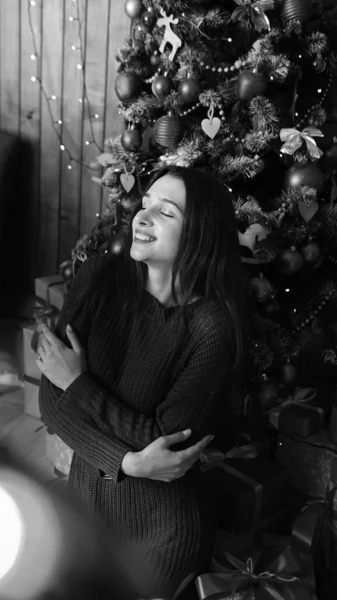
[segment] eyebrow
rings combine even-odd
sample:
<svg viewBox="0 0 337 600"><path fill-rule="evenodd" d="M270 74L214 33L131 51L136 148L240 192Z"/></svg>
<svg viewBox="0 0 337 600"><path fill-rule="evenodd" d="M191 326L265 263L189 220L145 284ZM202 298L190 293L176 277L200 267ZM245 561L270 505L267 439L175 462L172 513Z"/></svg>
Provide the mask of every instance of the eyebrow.
<svg viewBox="0 0 337 600"><path fill-rule="evenodd" d="M162 197L158 199L164 202L169 203L173 205L183 214L183 212L179 205L175 202L172 200ZM149 193L145 193L143 197L151 197Z"/></svg>

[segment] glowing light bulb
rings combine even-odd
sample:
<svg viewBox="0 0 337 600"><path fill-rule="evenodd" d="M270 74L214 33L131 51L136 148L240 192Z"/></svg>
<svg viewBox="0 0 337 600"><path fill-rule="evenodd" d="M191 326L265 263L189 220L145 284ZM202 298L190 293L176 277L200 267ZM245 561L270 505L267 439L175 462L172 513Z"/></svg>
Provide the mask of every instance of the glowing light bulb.
<svg viewBox="0 0 337 600"><path fill-rule="evenodd" d="M70 169L71 171L72 167L69 163L68 168L69 171Z"/></svg>
<svg viewBox="0 0 337 600"><path fill-rule="evenodd" d="M60 146L60 150L63 151L65 150L65 147L62 143Z"/></svg>
<svg viewBox="0 0 337 600"><path fill-rule="evenodd" d="M318 89L317 92L320 93L322 92L322 89Z"/></svg>
<svg viewBox="0 0 337 600"><path fill-rule="evenodd" d="M70 16L69 19L70 22L73 22L74 21L74 17Z"/></svg>
<svg viewBox="0 0 337 600"><path fill-rule="evenodd" d="M34 76L32 76L31 79L32 82L36 82L37 80L38 79Z"/></svg>
<svg viewBox="0 0 337 600"><path fill-rule="evenodd" d="M56 95L52 95L51 98L52 100L56 100Z"/></svg>
<svg viewBox="0 0 337 600"><path fill-rule="evenodd" d="M99 213L96 213L96 217L99 218L100 214L99 216Z"/></svg>
<svg viewBox="0 0 337 600"><path fill-rule="evenodd" d="M76 46L74 45L71 46L72 50L76 50Z"/></svg>
<svg viewBox="0 0 337 600"><path fill-rule="evenodd" d="M297 311L296 307L295 309L294 307L293 312L296 313Z"/></svg>
<svg viewBox="0 0 337 600"><path fill-rule="evenodd" d="M77 64L77 68L78 70L82 70L82 68L83 68L81 64Z"/></svg>
<svg viewBox="0 0 337 600"><path fill-rule="evenodd" d="M62 124L62 120L58 120L57 123L61 125Z"/></svg>
<svg viewBox="0 0 337 600"><path fill-rule="evenodd" d="M93 116L97 119L100 117L98 116L100 115L96 114Z"/></svg>
<svg viewBox="0 0 337 600"><path fill-rule="evenodd" d="M286 288L285 291L285 292L289 293L287 292L290 292L290 288Z"/></svg>
<svg viewBox="0 0 337 600"><path fill-rule="evenodd" d="M81 98L79 98L79 102L82 103L83 101L83 99Z"/></svg>
<svg viewBox="0 0 337 600"><path fill-rule="evenodd" d="M87 139L85 142L85 146L86 144L87 146L91 144L90 143Z"/></svg>
<svg viewBox="0 0 337 600"><path fill-rule="evenodd" d="M5 488L0 487L0 504L1 508L0 513L0 528L1 532L0 541L0 580L8 573L15 563L20 552L23 535L23 526L21 516L17 506L11 495L7 492Z"/></svg>
<svg viewBox="0 0 337 600"><path fill-rule="evenodd" d="M227 41L231 43L232 42L232 38L228 38Z"/></svg>
<svg viewBox="0 0 337 600"><path fill-rule="evenodd" d="M300 60L302 57L302 55L300 53L298 57Z"/></svg>
<svg viewBox="0 0 337 600"><path fill-rule="evenodd" d="M36 60L36 55L35 54L31 54L30 56L31 60Z"/></svg>
<svg viewBox="0 0 337 600"><path fill-rule="evenodd" d="M35 0L30 0L30 4L31 6L35 6L36 4Z"/></svg>

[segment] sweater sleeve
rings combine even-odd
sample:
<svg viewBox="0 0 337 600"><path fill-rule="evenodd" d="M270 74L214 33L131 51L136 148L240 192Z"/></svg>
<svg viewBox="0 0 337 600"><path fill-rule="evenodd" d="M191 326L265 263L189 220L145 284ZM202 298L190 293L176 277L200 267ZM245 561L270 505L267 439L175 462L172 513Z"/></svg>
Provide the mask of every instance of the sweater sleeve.
<svg viewBox="0 0 337 600"><path fill-rule="evenodd" d="M154 416L148 416L135 410L109 394L89 372L82 373L64 392L60 398L60 407L67 407L67 411L76 419L85 420L91 419L93 430L97 428L101 433L105 433L123 441L137 450L141 450L159 437L190 428L194 434L193 440L206 433L215 411L216 393L227 377L229 362L228 336L223 326L218 327L219 323L213 323L199 338L187 365L164 399L158 406ZM66 414L62 408L61 415Z"/></svg>
<svg viewBox="0 0 337 600"><path fill-rule="evenodd" d="M67 444L82 458L103 472L108 473L117 481L122 459L127 452L134 449L124 442L114 437L112 432L107 433L93 428L91 419L85 414L83 419L75 419L67 403L61 401L64 392L52 383L42 374L39 395L39 401L41 416L44 422ZM63 334L65 326L71 322L76 330L82 343L85 344L87 335L90 325L90 312L91 298L87 299L80 308L81 297L95 275L103 266L107 259L103 256L96 256L86 260L80 268L70 289L65 299L55 333L69 346L69 341Z"/></svg>

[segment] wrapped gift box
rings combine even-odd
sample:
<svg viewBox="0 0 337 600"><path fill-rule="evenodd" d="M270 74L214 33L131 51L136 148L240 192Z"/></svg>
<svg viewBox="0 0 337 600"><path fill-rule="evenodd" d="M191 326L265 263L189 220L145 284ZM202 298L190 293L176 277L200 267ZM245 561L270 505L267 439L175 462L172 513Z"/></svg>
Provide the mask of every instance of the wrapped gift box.
<svg viewBox="0 0 337 600"><path fill-rule="evenodd" d="M36 325L30 325L23 327L23 351L24 371L25 375L32 378L36 380L40 380L41 376L41 372L38 367L36 363L37 355L32 346L33 342L35 348L36 329Z"/></svg>
<svg viewBox="0 0 337 600"><path fill-rule="evenodd" d="M28 376L24 376L24 412L28 415L36 418L37 420L41 418L39 407L39 380L35 379Z"/></svg>
<svg viewBox="0 0 337 600"><path fill-rule="evenodd" d="M306 438L319 430L329 419L331 413L332 401L332 393L323 386L317 389L309 388L297 388L293 395L276 406L269 411L269 420L272 425L282 433L287 436Z"/></svg>
<svg viewBox="0 0 337 600"><path fill-rule="evenodd" d="M216 547L214 551L210 572L197 577L195 583L200 600L215 598L226 600L269 600L275 599L290 600L316 600L315 587L315 577L312 558L310 554L297 547L293 539L280 536L266 536L262 546L254 546L239 553L232 552Z"/></svg>
<svg viewBox="0 0 337 600"><path fill-rule="evenodd" d="M235 458L226 460L207 467L203 474L203 483L207 486L215 501L219 525L230 532L237 533L249 531L261 520L283 507L288 476L286 470L279 468L275 462L261 457L257 458Z"/></svg>
<svg viewBox="0 0 337 600"><path fill-rule="evenodd" d="M62 277L58 275L53 275L53 276L38 278L35 279L35 293L38 297L43 299L48 303L60 310L62 309L65 293L65 283Z"/></svg>
<svg viewBox="0 0 337 600"><path fill-rule="evenodd" d="M329 438L329 434L328 429L324 428L304 440L300 438L290 439L286 437L280 436L276 454L276 461L280 466L288 469L290 480L293 486L298 487L310 496L325 496L326 487L330 477L331 466L333 454L336 450L336 446Z"/></svg>
<svg viewBox="0 0 337 600"><path fill-rule="evenodd" d="M48 434L46 444L46 456L54 466L56 472L63 475L68 476L70 471L71 464L73 456L73 450L68 446L55 434Z"/></svg>

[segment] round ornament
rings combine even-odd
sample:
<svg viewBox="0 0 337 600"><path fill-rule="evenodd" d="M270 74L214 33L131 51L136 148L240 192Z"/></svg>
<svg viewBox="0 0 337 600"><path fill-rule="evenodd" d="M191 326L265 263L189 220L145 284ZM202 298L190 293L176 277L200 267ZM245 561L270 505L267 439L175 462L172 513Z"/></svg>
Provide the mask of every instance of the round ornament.
<svg viewBox="0 0 337 600"><path fill-rule="evenodd" d="M321 254L320 248L317 243L313 240L311 239L303 246L302 246L300 250L304 261L307 265L312 265L316 263L319 259Z"/></svg>
<svg viewBox="0 0 337 600"><path fill-rule="evenodd" d="M238 77L237 82L237 94L239 99L244 102L250 102L255 96L263 95L267 88L267 80L263 74L261 73L249 71L246 70L241 72Z"/></svg>
<svg viewBox="0 0 337 600"><path fill-rule="evenodd" d="M147 11L142 15L141 19L144 24L151 30L156 22L156 18L153 12L154 11Z"/></svg>
<svg viewBox="0 0 337 600"><path fill-rule="evenodd" d="M256 400L259 407L263 409L269 409L273 407L277 403L279 396L280 390L277 381L266 379L260 383L257 391L257 395Z"/></svg>
<svg viewBox="0 0 337 600"><path fill-rule="evenodd" d="M324 173L330 173L337 169L337 141L331 147L326 150L317 163L320 170Z"/></svg>
<svg viewBox="0 0 337 600"><path fill-rule="evenodd" d="M297 250L293 247L289 249L282 252L280 256L280 266L283 273L290 275L297 273L301 269L303 265L303 259L301 254Z"/></svg>
<svg viewBox="0 0 337 600"><path fill-rule="evenodd" d="M265 316L272 319L278 314L280 307L280 306L278 302L275 298L270 298L269 300L262 305L262 311Z"/></svg>
<svg viewBox="0 0 337 600"><path fill-rule="evenodd" d="M73 277L73 266L71 261L66 261L60 265L60 270L59 270L61 277L66 281L70 281Z"/></svg>
<svg viewBox="0 0 337 600"><path fill-rule="evenodd" d="M117 96L122 102L126 102L131 100L137 97L140 91L141 87L141 78L135 73L131 71L123 71L117 75L115 82L115 91Z"/></svg>
<svg viewBox="0 0 337 600"><path fill-rule="evenodd" d="M254 277L251 282L255 298L257 302L263 302L269 299L271 295L272 291L272 286L269 280L263 276L262 272L259 277Z"/></svg>
<svg viewBox="0 0 337 600"><path fill-rule="evenodd" d="M282 366L281 364L280 373L280 380L283 384L287 386L292 384L296 381L298 374L296 367L289 361L285 362Z"/></svg>
<svg viewBox="0 0 337 600"><path fill-rule="evenodd" d="M141 147L142 143L142 137L140 131L137 129L129 129L124 132L121 137L121 143L124 149L129 152L135 152Z"/></svg>
<svg viewBox="0 0 337 600"><path fill-rule="evenodd" d="M322 57L317 57L313 63L313 65L315 69L318 73L321 73L325 71L326 67L326 60Z"/></svg>
<svg viewBox="0 0 337 600"><path fill-rule="evenodd" d="M194 103L199 101L199 95L201 91L199 80L195 78L189 77L185 77L187 78L182 79L178 87L178 90L180 97L185 104L189 104Z"/></svg>
<svg viewBox="0 0 337 600"><path fill-rule="evenodd" d="M316 189L319 194L322 191L324 186L324 179L323 175L321 171L315 164L311 163L302 164L296 163L289 168L286 172L284 176L284 187L285 189L298 187L303 186L307 186Z"/></svg>
<svg viewBox="0 0 337 600"><path fill-rule="evenodd" d="M181 137L182 133L182 129L180 120L176 117L170 113L169 114L159 118L156 122L154 126L154 139L156 143L165 148L175 148L179 141Z"/></svg>
<svg viewBox="0 0 337 600"><path fill-rule="evenodd" d="M118 255L122 253L124 251L125 237L124 233L120 232L114 235L113 235L111 239L109 240L107 248L108 253L114 255Z"/></svg>
<svg viewBox="0 0 337 600"><path fill-rule="evenodd" d="M152 88L151 88L153 93L157 98L161 98L167 96L170 92L172 86L172 82L171 81L168 77L163 75L156 76L152 84Z"/></svg>
<svg viewBox="0 0 337 600"><path fill-rule="evenodd" d="M157 66L159 63L161 59L161 57L158 51L156 50L150 58L150 62L152 66Z"/></svg>
<svg viewBox="0 0 337 600"><path fill-rule="evenodd" d="M299 21L303 24L311 17L313 8L312 4L312 0L284 0L282 11L281 15L284 22L286 23L291 20Z"/></svg>
<svg viewBox="0 0 337 600"><path fill-rule="evenodd" d="M134 19L132 18L137 18L140 16L144 9L144 7L141 0L126 0L124 7L125 12L129 18Z"/></svg>

